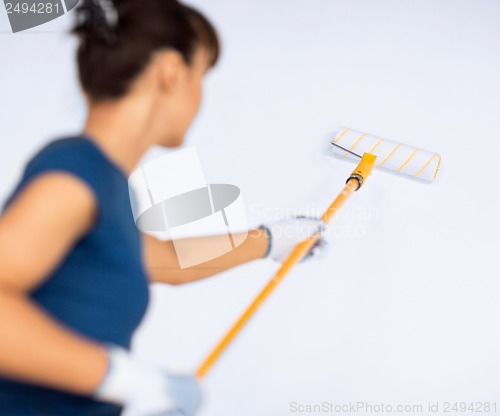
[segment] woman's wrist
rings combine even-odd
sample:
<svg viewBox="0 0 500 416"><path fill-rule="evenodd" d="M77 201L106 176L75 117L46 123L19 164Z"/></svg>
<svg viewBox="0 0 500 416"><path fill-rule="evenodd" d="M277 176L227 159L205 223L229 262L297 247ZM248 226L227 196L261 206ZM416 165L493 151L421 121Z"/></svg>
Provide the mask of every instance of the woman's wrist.
<svg viewBox="0 0 500 416"><path fill-rule="evenodd" d="M262 225L257 228L248 232L248 236L251 241L252 247L253 245L252 251L256 254L254 259L266 258L269 253L270 249L270 233L266 226Z"/></svg>
<svg viewBox="0 0 500 416"><path fill-rule="evenodd" d="M265 252L262 258L267 258L269 255L271 251L272 247L272 235L270 230L266 225L262 225L259 227L259 231L264 235L265 239L265 248L266 246Z"/></svg>

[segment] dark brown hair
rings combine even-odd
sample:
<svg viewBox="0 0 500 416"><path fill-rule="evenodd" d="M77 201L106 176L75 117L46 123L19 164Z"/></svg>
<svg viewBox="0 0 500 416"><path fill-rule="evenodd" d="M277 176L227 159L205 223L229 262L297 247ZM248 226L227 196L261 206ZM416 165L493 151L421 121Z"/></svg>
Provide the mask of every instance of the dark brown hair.
<svg viewBox="0 0 500 416"><path fill-rule="evenodd" d="M72 31L80 40L77 57L80 81L83 89L92 100L98 100L118 98L126 94L132 82L147 66L153 53L161 49L172 49L178 51L189 66L192 62L193 56L199 46L205 47L210 53L210 66L216 66L220 53L220 44L216 30L206 17L193 8L174 0L82 0L77 10L76 23Z"/></svg>

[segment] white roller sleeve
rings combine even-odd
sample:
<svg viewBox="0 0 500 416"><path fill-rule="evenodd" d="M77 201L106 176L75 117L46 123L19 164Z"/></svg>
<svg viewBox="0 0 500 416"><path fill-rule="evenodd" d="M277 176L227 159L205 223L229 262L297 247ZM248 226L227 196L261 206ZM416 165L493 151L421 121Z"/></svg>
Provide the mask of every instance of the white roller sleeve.
<svg viewBox="0 0 500 416"><path fill-rule="evenodd" d="M351 129L350 128L340 127L331 141L361 156L365 153L369 153L377 155L376 166L428 181L432 181L436 178L441 160L440 155L436 153L383 138ZM356 157L335 146L331 146L336 155L357 159Z"/></svg>

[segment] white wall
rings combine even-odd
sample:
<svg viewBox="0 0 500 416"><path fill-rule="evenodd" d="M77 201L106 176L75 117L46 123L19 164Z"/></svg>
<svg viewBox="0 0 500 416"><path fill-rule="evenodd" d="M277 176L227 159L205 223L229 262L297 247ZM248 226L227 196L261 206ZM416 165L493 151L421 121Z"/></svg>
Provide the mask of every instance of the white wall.
<svg viewBox="0 0 500 416"><path fill-rule="evenodd" d="M203 416L292 415L290 403L359 402L426 405L430 401L497 401L500 408L500 287L497 258L500 249L496 155L500 150L500 3L493 0L378 0L241 1L199 0L193 1L215 21L223 37L224 53L221 65L207 78L205 102L186 143L197 146L208 181L241 186L252 223L257 224L285 211L299 210L321 211L338 192L353 166L350 162L328 158L321 152L334 126L340 124L437 151L444 157L438 180L431 186L378 171L362 191L356 194L336 224L336 235L324 260L307 262L294 270L206 379ZM55 33L0 35L0 113L0 200L5 198L26 158L48 138L79 129L84 113L77 91L72 61L73 45L60 31L69 24L65 18L36 29ZM277 268L273 263L262 260L206 281L179 288L155 287L151 309L134 342L137 353L168 366L194 369ZM0 11L0 30L9 30L5 17Z"/></svg>

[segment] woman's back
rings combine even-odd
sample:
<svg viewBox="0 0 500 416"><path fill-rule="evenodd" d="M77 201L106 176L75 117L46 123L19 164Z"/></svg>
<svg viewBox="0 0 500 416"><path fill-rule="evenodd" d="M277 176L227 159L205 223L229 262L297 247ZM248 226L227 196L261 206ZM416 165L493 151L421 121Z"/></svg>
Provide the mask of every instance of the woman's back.
<svg viewBox="0 0 500 416"><path fill-rule="evenodd" d="M54 141L39 152L28 164L21 180L6 205L11 204L29 182L46 173L59 172L72 175L87 185L93 193L96 204L96 220L90 231L79 240L71 251L44 282L31 292L31 299L60 323L83 336L99 342L129 347L132 334L144 315L148 300L148 284L141 257L141 244L139 232L134 223L129 201L127 179L123 172L109 160L89 137L80 136ZM5 414L30 414L16 409L34 410L39 407L49 408L53 405L75 407L71 414L86 414L86 410L94 412L101 408L109 409L109 405L104 405L85 398L1 379L0 384L0 408L3 413L11 403L17 411Z"/></svg>

